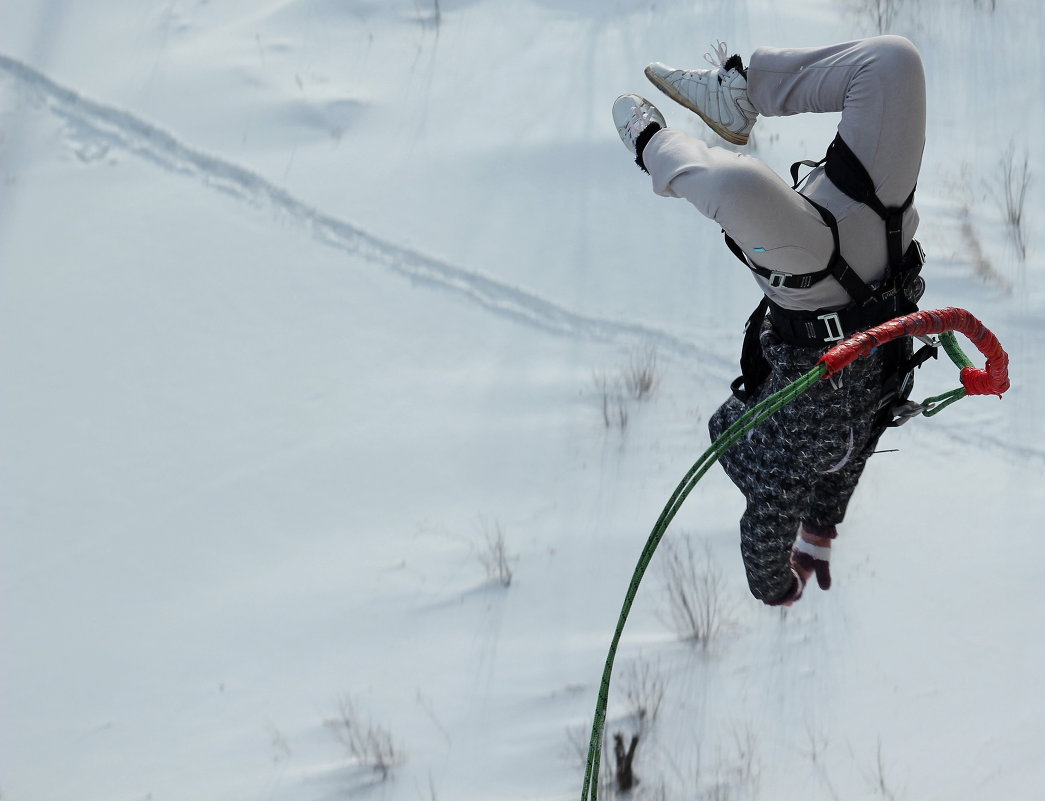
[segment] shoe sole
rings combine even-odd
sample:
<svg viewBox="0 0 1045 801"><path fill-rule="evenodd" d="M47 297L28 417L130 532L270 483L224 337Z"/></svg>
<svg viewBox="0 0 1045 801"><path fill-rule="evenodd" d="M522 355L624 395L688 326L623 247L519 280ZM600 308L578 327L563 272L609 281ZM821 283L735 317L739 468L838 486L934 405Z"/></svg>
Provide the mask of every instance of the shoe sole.
<svg viewBox="0 0 1045 801"><path fill-rule="evenodd" d="M730 143L738 145L746 145L750 137L736 133L709 118L671 85L663 82L657 74L648 66L644 71L645 75L655 87L673 100L696 114L716 133Z"/></svg>

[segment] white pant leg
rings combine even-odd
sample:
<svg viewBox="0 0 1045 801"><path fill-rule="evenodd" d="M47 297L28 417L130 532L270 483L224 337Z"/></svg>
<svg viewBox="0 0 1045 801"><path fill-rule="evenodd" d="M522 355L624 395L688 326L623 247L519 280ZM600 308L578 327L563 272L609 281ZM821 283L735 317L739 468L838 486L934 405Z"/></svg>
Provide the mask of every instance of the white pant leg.
<svg viewBox="0 0 1045 801"><path fill-rule="evenodd" d="M838 131L871 175L880 198L887 207L903 204L917 181L925 139L926 103L924 71L918 50L904 37L888 35L823 47L794 49L760 48L751 56L748 72L748 97L759 112L767 116L782 116L807 112L842 112Z"/></svg>
<svg viewBox="0 0 1045 801"><path fill-rule="evenodd" d="M788 273L806 273L824 269L833 251L833 237L816 210L770 168L757 158L711 146L676 129L669 128L656 133L644 149L643 160L652 177L654 190L662 196L685 198L702 214L718 223L757 264L770 270ZM757 276L761 289L782 305L795 308L808 308L802 301L815 289L797 290L770 287L765 279ZM823 299L817 294L809 308L819 308ZM732 262L725 249L723 263ZM837 294L841 289L836 285L831 289ZM834 280L822 282L826 287Z"/></svg>

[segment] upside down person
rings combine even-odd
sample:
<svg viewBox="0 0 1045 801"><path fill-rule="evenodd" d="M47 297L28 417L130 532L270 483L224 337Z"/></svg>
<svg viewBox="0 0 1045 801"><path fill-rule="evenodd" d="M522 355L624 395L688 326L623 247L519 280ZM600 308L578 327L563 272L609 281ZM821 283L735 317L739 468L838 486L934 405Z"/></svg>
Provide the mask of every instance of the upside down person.
<svg viewBox="0 0 1045 801"><path fill-rule="evenodd" d="M708 425L714 440L757 402L780 390L810 370L829 347L850 335L916 309L922 253L913 238L919 219L912 201L924 145L926 97L922 61L913 43L899 36L882 36L829 46L797 49L758 48L746 66L720 42L709 69L682 70L655 63L646 67L646 76L661 91L696 114L719 135L737 145L746 144L759 115L782 116L808 112L842 112L837 135L826 156L803 181L792 187L759 159L708 144L669 126L654 104L636 94L621 95L612 108L617 131L660 196L684 198L723 229L731 249L749 269L765 297L749 320L742 361L744 373ZM814 575L821 589L829 589L831 546L866 463L898 404L908 397L914 364L910 339L903 339L846 368L838 378L818 384L755 428L721 457L722 467L747 500L740 524L741 550L751 594L769 605L791 605Z"/></svg>

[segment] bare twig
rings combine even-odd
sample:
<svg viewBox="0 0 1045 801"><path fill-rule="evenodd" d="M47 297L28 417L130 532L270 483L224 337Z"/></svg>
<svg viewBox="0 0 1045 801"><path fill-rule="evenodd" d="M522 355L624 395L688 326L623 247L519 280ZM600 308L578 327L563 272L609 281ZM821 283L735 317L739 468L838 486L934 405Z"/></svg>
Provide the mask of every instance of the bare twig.
<svg viewBox="0 0 1045 801"><path fill-rule="evenodd" d="M593 376L593 382L601 401L601 407L604 424L607 429L616 427L622 431L626 428L628 421L628 410L621 379L612 379L602 373L595 372Z"/></svg>
<svg viewBox="0 0 1045 801"><path fill-rule="evenodd" d="M895 17L904 0L854 0L854 4L858 12L865 15L873 31L879 34L887 33L891 29Z"/></svg>
<svg viewBox="0 0 1045 801"><path fill-rule="evenodd" d="M654 669L649 662L643 661L630 664L622 677L623 692L630 712L636 722L637 733L642 736L649 732L659 715L665 692L665 682L660 672Z"/></svg>
<svg viewBox="0 0 1045 801"><path fill-rule="evenodd" d="M1008 227L1020 260L1026 259L1027 239L1024 223L1024 210L1027 192L1030 182L1029 158L1025 149L1021 155L1017 153L1015 145L1011 142L999 162L999 171L995 191L1003 217Z"/></svg>
<svg viewBox="0 0 1045 801"><path fill-rule="evenodd" d="M491 523L485 520L481 520L482 540L478 547L478 557L485 570L488 579L505 587L510 586L513 577L513 573L504 533L499 522L495 520Z"/></svg>
<svg viewBox="0 0 1045 801"><path fill-rule="evenodd" d="M657 351L651 344L632 352L629 365L624 374L624 383L635 400L643 400L651 394L659 380L657 365Z"/></svg>
<svg viewBox="0 0 1045 801"><path fill-rule="evenodd" d="M674 629L682 639L695 641L705 650L729 622L729 615L723 597L723 576L711 558L710 548L705 546L703 556L696 553L691 536L687 534L677 539L666 540L662 543L664 576L668 607Z"/></svg>
<svg viewBox="0 0 1045 801"><path fill-rule="evenodd" d="M339 699L337 715L326 722L337 738L347 749L352 758L360 765L374 770L383 782L388 779L394 767L402 763L404 759L401 749L395 744L390 733L387 729L368 720L363 721L358 714L351 697L345 696Z"/></svg>

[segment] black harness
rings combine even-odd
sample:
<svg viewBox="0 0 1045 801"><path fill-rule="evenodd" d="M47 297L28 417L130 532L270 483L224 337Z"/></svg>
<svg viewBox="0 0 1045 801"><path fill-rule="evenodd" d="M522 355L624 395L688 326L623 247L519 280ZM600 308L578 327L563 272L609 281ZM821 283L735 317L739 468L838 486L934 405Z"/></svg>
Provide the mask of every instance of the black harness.
<svg viewBox="0 0 1045 801"><path fill-rule="evenodd" d="M741 361L742 374L731 386L733 393L744 402L755 395L771 369L763 354L759 335L767 313L775 331L783 341L796 346L824 348L895 317L917 311L917 302L924 291L924 281L919 274L924 261L924 254L919 243L913 239L907 250L903 249L902 217L913 202L914 189L900 207L885 207L875 191L873 182L860 160L838 134L821 162L801 161L791 166L793 188L797 190L801 183L798 173L801 166L817 167L824 165L826 175L837 188L849 197L872 208L885 223L889 267L882 281L867 284L841 256L837 220L826 208L804 196L805 200L816 209L832 233L834 250L824 269L811 273L793 274L770 270L754 263L726 233L726 245L748 268L768 281L771 287L808 288L830 277L838 281L852 300L840 310L797 311L783 308L765 296L747 321ZM883 348L883 385L876 429L899 424L892 409L907 399L913 385L913 369L935 354L935 348L927 345L911 358L905 358L908 339L899 339Z"/></svg>

